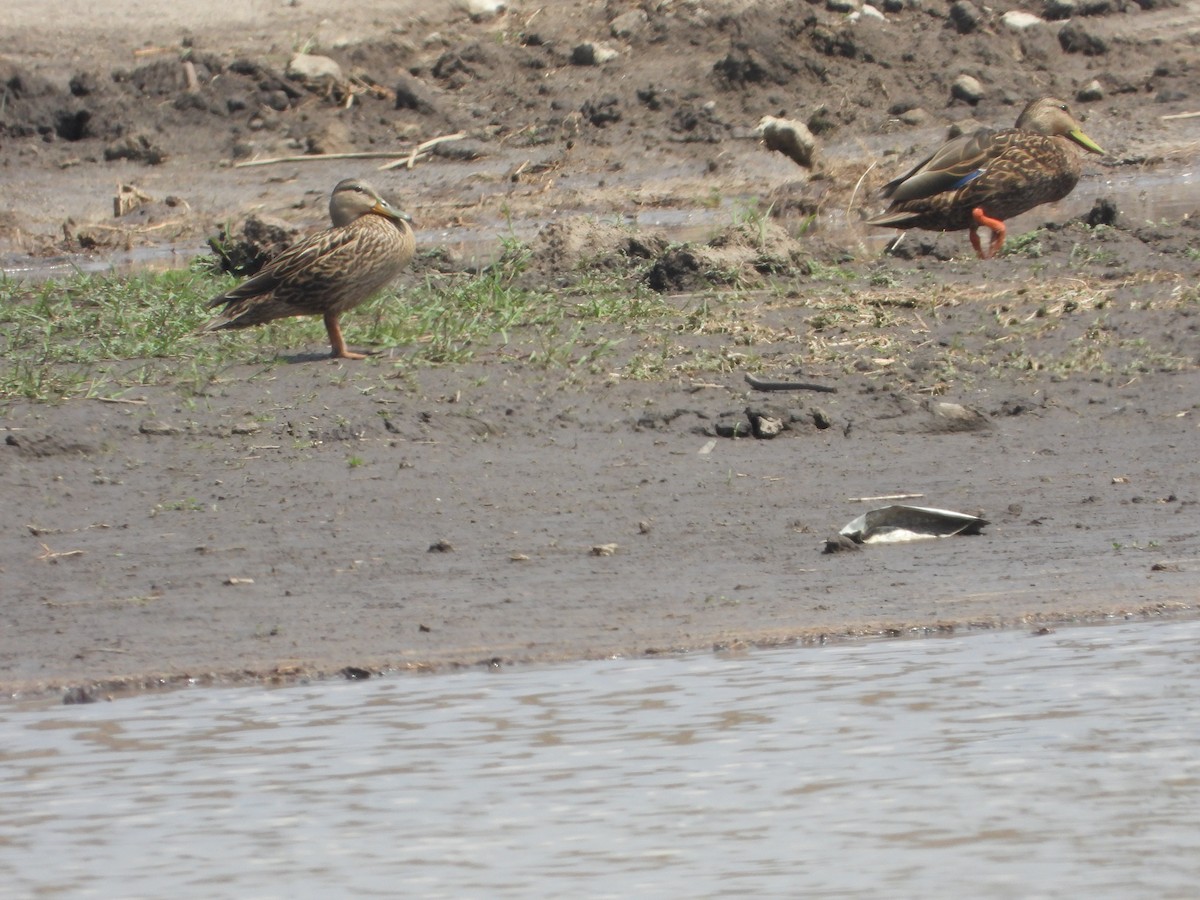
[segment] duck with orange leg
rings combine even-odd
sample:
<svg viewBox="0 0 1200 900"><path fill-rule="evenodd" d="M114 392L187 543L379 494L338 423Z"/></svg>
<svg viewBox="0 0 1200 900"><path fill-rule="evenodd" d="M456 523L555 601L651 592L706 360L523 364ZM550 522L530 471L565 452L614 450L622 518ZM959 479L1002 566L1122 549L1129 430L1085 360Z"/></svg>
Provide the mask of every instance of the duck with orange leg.
<svg viewBox="0 0 1200 900"><path fill-rule="evenodd" d="M1075 146L1097 154L1105 153L1082 129L1064 102L1053 98L1041 98L1028 103L1011 129L984 129L952 139L908 172L885 185L881 194L892 202L885 212L867 220L867 224L905 229L914 228L936 231L969 230L971 244L980 258L993 258L1003 246L1006 234L1004 221L1044 204L1061 200L1075 188L1081 173L1081 162ZM990 229L992 236L986 251L982 246L978 228Z"/></svg>
<svg viewBox="0 0 1200 900"><path fill-rule="evenodd" d="M336 185L329 200L332 227L306 238L279 254L252 277L209 301L209 308L225 306L219 315L204 328L208 331L244 328L291 316L322 315L334 359L361 360L366 355L348 350L340 328L340 315L375 295L399 275L412 259L416 248L410 217L387 202L370 184L358 179L345 179Z"/></svg>

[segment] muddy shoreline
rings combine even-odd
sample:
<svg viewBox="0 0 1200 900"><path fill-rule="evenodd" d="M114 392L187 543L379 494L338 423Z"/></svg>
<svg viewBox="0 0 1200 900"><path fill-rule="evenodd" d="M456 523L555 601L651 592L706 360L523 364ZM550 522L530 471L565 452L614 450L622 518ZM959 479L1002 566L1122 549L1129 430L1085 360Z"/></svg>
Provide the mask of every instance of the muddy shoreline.
<svg viewBox="0 0 1200 900"><path fill-rule="evenodd" d="M529 245L528 285L570 305L580 280L625 277L630 297L653 288L698 325L672 332L588 323L615 348L602 360L538 366L539 334L516 331L460 364L397 372L398 346L359 364L321 360L321 337L227 369L202 387L172 381L50 403L0 399L0 614L0 687L7 696L101 696L161 686L237 683L777 645L979 628L1034 628L1123 617L1194 615L1200 595L1200 353L1200 189L1191 173L1200 145L1196 4L1091 4L1086 12L1016 31L1004 18L1016 5L987 8L969 29L945 11L900 4L877 22L822 3L584 4L574 14L514 7L492 16L420 12L421 4L365 3L338 17L314 0L281 21L275 8L248 7L246 23L215 22L211 3L104 36L84 16L45 23L18 1L0 146L0 255L23 266L61 258L105 261L200 245L223 224L262 214L304 230L322 226L328 187L345 175L368 175L418 219L425 256L411 277L464 268L514 238ZM1014 253L976 261L963 234L911 234L892 257L860 220L880 207L873 191L957 123L1009 124L1032 88L1068 98L1109 156L1089 165L1074 195L1013 222ZM883 496L985 515L983 535L823 555L824 539ZM469 153L379 172L379 159L236 166L259 157L375 149L404 153L420 140L461 130ZM811 172L763 148L753 129L764 114L805 119L818 133L820 160ZM348 78L324 91L283 74L298 46L335 58ZM753 392L746 373L833 385L835 394ZM774 439L726 438L763 409L788 426ZM586 41L610 44L619 55L600 66L572 61ZM111 215L117 185L134 185L146 200L121 218ZM971 73L986 90L974 104L954 95L957 76ZM1133 203L1129 180L1163 199Z"/></svg>

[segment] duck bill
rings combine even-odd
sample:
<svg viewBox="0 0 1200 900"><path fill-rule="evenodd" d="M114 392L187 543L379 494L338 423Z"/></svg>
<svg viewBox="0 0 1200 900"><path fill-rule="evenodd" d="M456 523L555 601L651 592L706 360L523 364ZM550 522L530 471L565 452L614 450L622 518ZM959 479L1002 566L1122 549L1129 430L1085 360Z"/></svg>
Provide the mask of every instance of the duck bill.
<svg viewBox="0 0 1200 900"><path fill-rule="evenodd" d="M403 221L412 224L412 219L410 215L397 209L381 198L371 209L372 213L397 221Z"/></svg>
<svg viewBox="0 0 1200 900"><path fill-rule="evenodd" d="M1079 129L1075 129L1067 134L1070 139L1085 149L1096 154L1105 155L1105 151L1100 147Z"/></svg>

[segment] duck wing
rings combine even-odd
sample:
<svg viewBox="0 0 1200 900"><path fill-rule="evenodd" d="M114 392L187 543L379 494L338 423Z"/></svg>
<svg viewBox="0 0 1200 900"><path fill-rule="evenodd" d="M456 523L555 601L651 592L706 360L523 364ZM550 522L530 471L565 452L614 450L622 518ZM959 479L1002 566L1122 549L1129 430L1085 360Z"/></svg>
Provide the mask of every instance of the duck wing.
<svg viewBox="0 0 1200 900"><path fill-rule="evenodd" d="M962 135L945 143L934 153L916 165L908 172L885 185L881 193L895 205L958 190L986 173L990 162L1003 152L1012 134L1011 130L982 129L970 134Z"/></svg>
<svg viewBox="0 0 1200 900"><path fill-rule="evenodd" d="M299 242L278 255L253 276L209 301L208 308L232 304L271 294L281 287L319 281L330 272L331 262L337 261L358 238L352 229L334 228L319 233Z"/></svg>

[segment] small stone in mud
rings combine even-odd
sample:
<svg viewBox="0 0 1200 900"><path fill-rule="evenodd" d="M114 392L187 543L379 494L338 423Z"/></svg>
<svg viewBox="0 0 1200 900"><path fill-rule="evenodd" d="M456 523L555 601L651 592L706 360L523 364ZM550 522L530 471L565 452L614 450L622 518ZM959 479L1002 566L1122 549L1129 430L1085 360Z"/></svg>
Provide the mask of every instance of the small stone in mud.
<svg viewBox="0 0 1200 900"><path fill-rule="evenodd" d="M788 429L786 411L774 406L765 406L763 407L749 407L745 409L745 414L750 423L752 434L759 439L772 439Z"/></svg>
<svg viewBox="0 0 1200 900"><path fill-rule="evenodd" d="M1091 32L1075 21L1071 21L1060 30L1058 36L1059 44L1065 53L1080 53L1085 56L1099 56L1107 54L1109 49L1107 41L1103 38Z"/></svg>
<svg viewBox="0 0 1200 900"><path fill-rule="evenodd" d="M766 116L760 120L757 129L765 147L769 150L781 153L803 167L812 169L816 148L816 141L808 126L802 121Z"/></svg>
<svg viewBox="0 0 1200 900"><path fill-rule="evenodd" d="M861 549L860 545L848 536L836 534L827 538L823 551L823 553L828 554L846 551L857 551Z"/></svg>
<svg viewBox="0 0 1200 900"><path fill-rule="evenodd" d="M737 421L735 422L719 422L714 425L714 432L718 437L733 438L740 438L750 436L752 432L751 427L748 423Z"/></svg>
<svg viewBox="0 0 1200 900"><path fill-rule="evenodd" d="M338 673L348 680L365 680L371 678L371 672L364 668L352 666L346 666Z"/></svg>
<svg viewBox="0 0 1200 900"><path fill-rule="evenodd" d="M108 145L104 150L103 154L105 161L125 160L144 163L150 165L158 165L164 163L167 159L167 153L156 145L145 135L130 135Z"/></svg>
<svg viewBox="0 0 1200 900"><path fill-rule="evenodd" d="M614 543L594 545L590 551L591 555L604 557L614 555L618 549L618 544Z"/></svg>
<svg viewBox="0 0 1200 900"><path fill-rule="evenodd" d="M157 436L174 435L180 433L180 429L176 426L169 423L157 420L146 420L139 424L139 433L149 436Z"/></svg>
<svg viewBox="0 0 1200 900"><path fill-rule="evenodd" d="M571 56L571 64L578 66L596 66L612 60L619 56L618 51L603 45L592 42L585 42L573 48Z"/></svg>
<svg viewBox="0 0 1200 900"><path fill-rule="evenodd" d="M631 38L641 36L646 30L650 19L644 9L634 9L613 18L609 25L610 33L617 38L627 40Z"/></svg>
<svg viewBox="0 0 1200 900"><path fill-rule="evenodd" d="M311 85L324 87L340 84L345 80L339 63L327 56L301 53L292 57L287 66L286 73L288 77Z"/></svg>
<svg viewBox="0 0 1200 900"><path fill-rule="evenodd" d="M1098 79L1094 78L1075 92L1075 99L1082 103L1093 103L1104 99L1104 87Z"/></svg>
<svg viewBox="0 0 1200 900"><path fill-rule="evenodd" d="M949 17L959 34L967 34L978 30L984 21L984 14L980 8L967 0L960 0L951 6L949 13Z"/></svg>
<svg viewBox="0 0 1200 900"><path fill-rule="evenodd" d="M505 0L466 0L464 7L471 21L480 22L497 16L505 11L507 7Z"/></svg>
<svg viewBox="0 0 1200 900"><path fill-rule="evenodd" d="M815 406L811 411L812 420L816 428L820 430L825 430L832 426L832 420L824 410Z"/></svg>
<svg viewBox="0 0 1200 900"><path fill-rule="evenodd" d="M953 98L975 105L979 103L984 97L986 92L981 82L971 75L961 74L951 84L951 93Z"/></svg>
<svg viewBox="0 0 1200 900"><path fill-rule="evenodd" d="M252 435L257 433L262 429L258 422L244 422L232 425L232 434L237 435Z"/></svg>
<svg viewBox="0 0 1200 900"><path fill-rule="evenodd" d="M88 704L97 702L97 698L94 693L90 688L83 686L76 686L68 689L64 692L62 701L64 705Z"/></svg>
<svg viewBox="0 0 1200 900"><path fill-rule="evenodd" d="M453 552L455 548L449 541L440 538L439 540L431 544L428 548L427 552L434 553L444 553Z"/></svg>
<svg viewBox="0 0 1200 900"><path fill-rule="evenodd" d="M1011 30L1019 32L1044 24L1044 20L1033 14L1017 10L1011 10L1001 15L1001 21L1004 26Z"/></svg>

